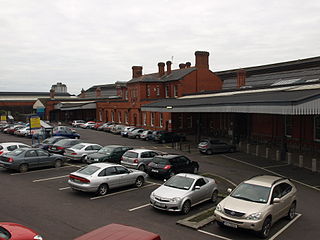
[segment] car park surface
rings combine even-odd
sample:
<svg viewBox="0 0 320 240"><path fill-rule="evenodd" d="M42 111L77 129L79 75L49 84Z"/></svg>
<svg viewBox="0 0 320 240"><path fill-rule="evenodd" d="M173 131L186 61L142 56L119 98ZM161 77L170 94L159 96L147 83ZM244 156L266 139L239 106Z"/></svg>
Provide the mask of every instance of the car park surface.
<svg viewBox="0 0 320 240"><path fill-rule="evenodd" d="M36 230L49 240L66 239L73 239L104 225L116 222L141 228L159 234L163 240L175 239L179 240L192 239L202 240L223 239L259 239L250 232L228 229L221 229L215 224L210 224L196 231L176 224L177 221L184 217L179 214L155 210L149 204L149 196L163 181L156 179L148 179L142 188L123 187L119 189L111 190L109 194L98 198L94 195L79 192L72 192L67 183L68 175L79 168L84 164L78 163L72 163L58 169L52 168L45 168L24 173L8 172L0 168L0 176L2 196L0 202L7 207L0 209L0 215L4 221L15 221L18 217L24 224ZM225 155L220 154L214 155L200 155L196 147L193 153L186 155L191 159L199 162L201 173L209 172L220 175L237 184L251 176L269 171L279 171L283 175L292 173L292 178L298 177L299 181L303 181L313 175L300 174L305 172L298 169L290 169L282 163L272 162L260 159L254 160L253 156L237 153ZM320 201L319 192L315 187L319 185L315 180L313 187L295 182L298 192L299 203L296 217L291 221L282 219L273 226L270 233L270 238L281 239L317 239L319 232L317 221L320 211L317 207L317 201ZM103 145L111 143L139 148L143 147L158 150L174 152L169 145L162 145L132 139L128 139L102 132L94 132L80 129L82 137L86 142L93 142ZM187 217L212 207L213 203L205 202L192 208ZM29 211L21 211L16 207L22 205L21 199L24 199L23 206L34 210L31 215ZM0 134L0 140L13 141L17 137ZM31 139L21 139L22 143L31 144ZM20 191L15 191L18 185Z"/></svg>

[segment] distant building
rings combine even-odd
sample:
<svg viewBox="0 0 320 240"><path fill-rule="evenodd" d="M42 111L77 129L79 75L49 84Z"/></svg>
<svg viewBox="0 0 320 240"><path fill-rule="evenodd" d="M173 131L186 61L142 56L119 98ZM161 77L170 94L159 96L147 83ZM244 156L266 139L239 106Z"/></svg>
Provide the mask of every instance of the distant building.
<svg viewBox="0 0 320 240"><path fill-rule="evenodd" d="M52 85L51 89L52 89L57 93L67 93L67 87L66 85L61 83L62 82L58 82L57 84Z"/></svg>

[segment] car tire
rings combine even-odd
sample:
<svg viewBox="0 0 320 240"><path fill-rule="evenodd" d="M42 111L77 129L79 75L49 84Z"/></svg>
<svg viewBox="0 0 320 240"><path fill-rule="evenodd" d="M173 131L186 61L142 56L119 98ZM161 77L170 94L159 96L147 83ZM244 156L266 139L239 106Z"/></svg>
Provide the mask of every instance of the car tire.
<svg viewBox="0 0 320 240"><path fill-rule="evenodd" d="M199 168L197 167L196 166L193 170L193 174L198 174Z"/></svg>
<svg viewBox="0 0 320 240"><path fill-rule="evenodd" d="M58 168L62 167L63 163L62 164L62 160L58 159L55 161L54 167L57 168Z"/></svg>
<svg viewBox="0 0 320 240"><path fill-rule="evenodd" d="M29 168L27 164L21 164L19 167L19 171L20 173L24 173L28 171Z"/></svg>
<svg viewBox="0 0 320 240"><path fill-rule="evenodd" d="M191 203L188 199L187 202L186 200L182 206L181 213L185 215L189 213L191 209Z"/></svg>
<svg viewBox="0 0 320 240"><path fill-rule="evenodd" d="M138 168L138 170L145 172L146 169L144 165L140 165Z"/></svg>
<svg viewBox="0 0 320 240"><path fill-rule="evenodd" d="M213 151L210 149L209 148L206 152L206 154L211 155L213 154Z"/></svg>
<svg viewBox="0 0 320 240"><path fill-rule="evenodd" d="M103 196L107 194L109 192L109 188L107 184L101 184L98 189L97 193L99 196Z"/></svg>
<svg viewBox="0 0 320 240"><path fill-rule="evenodd" d="M288 212L287 219L291 220L295 217L296 213L296 202L293 202L290 207L289 211Z"/></svg>
<svg viewBox="0 0 320 240"><path fill-rule="evenodd" d="M214 203L216 203L218 200L218 190L216 190L212 193L211 197L211 201Z"/></svg>
<svg viewBox="0 0 320 240"><path fill-rule="evenodd" d="M83 163L87 163L86 158L86 156L82 156L81 159L82 164Z"/></svg>
<svg viewBox="0 0 320 240"><path fill-rule="evenodd" d="M144 178L140 176L136 179L135 184L135 186L138 188L142 187L144 183Z"/></svg>
<svg viewBox="0 0 320 240"><path fill-rule="evenodd" d="M259 237L263 239L266 239L269 235L271 227L272 221L270 216L266 218L263 224L261 231L259 233Z"/></svg>

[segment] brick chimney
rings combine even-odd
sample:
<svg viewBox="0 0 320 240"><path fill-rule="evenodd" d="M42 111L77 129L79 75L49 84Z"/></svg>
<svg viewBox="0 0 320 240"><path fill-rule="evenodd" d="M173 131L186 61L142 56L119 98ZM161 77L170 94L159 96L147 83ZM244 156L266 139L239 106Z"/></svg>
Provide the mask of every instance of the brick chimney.
<svg viewBox="0 0 320 240"><path fill-rule="evenodd" d="M244 69L241 69L237 71L237 88L239 88L246 85L246 73Z"/></svg>
<svg viewBox="0 0 320 240"><path fill-rule="evenodd" d="M82 88L80 96L80 98L85 98L86 97L85 94L85 90Z"/></svg>
<svg viewBox="0 0 320 240"><path fill-rule="evenodd" d="M195 66L198 68L207 68L208 70L209 66L209 52L203 51L196 51L195 54L195 59L196 61Z"/></svg>
<svg viewBox="0 0 320 240"><path fill-rule="evenodd" d="M96 97L101 97L101 88L99 87L97 87L95 91L96 93Z"/></svg>
<svg viewBox="0 0 320 240"><path fill-rule="evenodd" d="M158 65L158 69L159 77L162 77L165 73L165 63L161 62L159 62Z"/></svg>
<svg viewBox="0 0 320 240"><path fill-rule="evenodd" d="M50 90L50 97L52 100L55 96L55 91L52 87Z"/></svg>
<svg viewBox="0 0 320 240"><path fill-rule="evenodd" d="M182 63L180 63L179 66L180 69L182 69L186 67L186 64Z"/></svg>
<svg viewBox="0 0 320 240"><path fill-rule="evenodd" d="M167 73L168 75L171 74L171 68L172 62L171 61L167 61L166 63L167 67Z"/></svg>
<svg viewBox="0 0 320 240"><path fill-rule="evenodd" d="M132 69L132 78L137 78L142 76L142 66L133 66Z"/></svg>
<svg viewBox="0 0 320 240"><path fill-rule="evenodd" d="M191 63L190 62L186 62L185 66L186 64L186 68L190 68L191 67Z"/></svg>

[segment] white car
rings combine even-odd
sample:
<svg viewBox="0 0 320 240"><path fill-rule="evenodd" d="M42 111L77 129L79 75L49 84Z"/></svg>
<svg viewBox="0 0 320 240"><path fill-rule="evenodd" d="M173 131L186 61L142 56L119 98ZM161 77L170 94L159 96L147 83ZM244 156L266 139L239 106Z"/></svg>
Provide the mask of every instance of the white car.
<svg viewBox="0 0 320 240"><path fill-rule="evenodd" d="M87 155L94 153L95 153L101 149L102 147L101 145L89 143L80 143L75 145L70 148L67 148L64 153L64 157L65 155L68 159L81 161L84 162Z"/></svg>
<svg viewBox="0 0 320 240"><path fill-rule="evenodd" d="M0 155L4 154L5 153L10 152L18 148L30 148L32 147L28 145L23 143L15 142L8 142L4 143L0 143Z"/></svg>
<svg viewBox="0 0 320 240"><path fill-rule="evenodd" d="M74 127L78 127L83 124L86 123L84 120L75 120L72 122L72 126Z"/></svg>
<svg viewBox="0 0 320 240"><path fill-rule="evenodd" d="M79 125L80 127L85 129L88 128L89 128L95 125L96 123L97 122L89 121L85 123Z"/></svg>
<svg viewBox="0 0 320 240"><path fill-rule="evenodd" d="M159 209L169 211L179 211L184 214L188 214L192 206L199 204L210 199L213 203L217 201L218 195L217 185L214 179L194 174L181 173L172 177L168 180L161 186L151 193L150 198L150 202L153 207Z"/></svg>
<svg viewBox="0 0 320 240"><path fill-rule="evenodd" d="M30 127L26 127L19 129L13 133L16 135L19 136L24 136L26 137L30 135L31 134L30 131Z"/></svg>

